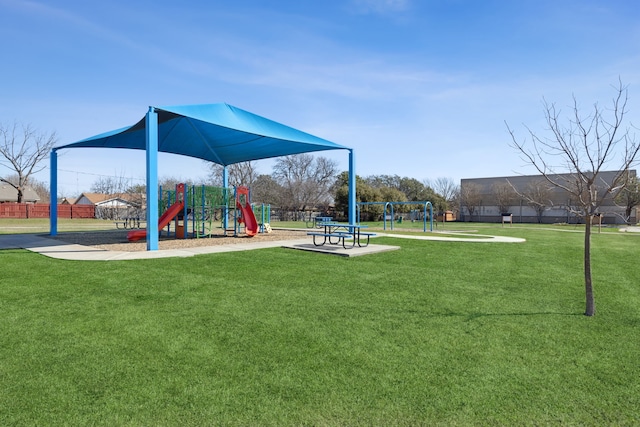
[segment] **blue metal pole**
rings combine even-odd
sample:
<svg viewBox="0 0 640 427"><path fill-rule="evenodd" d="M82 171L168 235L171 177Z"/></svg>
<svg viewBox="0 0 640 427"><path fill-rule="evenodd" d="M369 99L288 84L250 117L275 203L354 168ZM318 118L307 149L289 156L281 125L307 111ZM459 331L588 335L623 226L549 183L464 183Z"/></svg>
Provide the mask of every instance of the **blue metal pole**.
<svg viewBox="0 0 640 427"><path fill-rule="evenodd" d="M188 234L188 216L187 214L189 206L188 204L189 202L189 188L188 184L184 183L183 204L183 239L186 239Z"/></svg>
<svg viewBox="0 0 640 427"><path fill-rule="evenodd" d="M226 236L226 231L228 228L228 224L229 220L228 216L229 210L229 197L227 197L223 214L223 223L224 233ZM229 181L228 171L225 165L223 169L222 184L224 193L228 194L227 190Z"/></svg>
<svg viewBox="0 0 640 427"><path fill-rule="evenodd" d="M391 230L394 230L394 205L395 204L391 203L391 221L390 219L391 226Z"/></svg>
<svg viewBox="0 0 640 427"><path fill-rule="evenodd" d="M234 196L233 200L234 218L234 237L238 237L237 236L239 232L239 227L238 220L239 215L236 202L237 202L238 198L237 191L238 186L234 186Z"/></svg>
<svg viewBox="0 0 640 427"><path fill-rule="evenodd" d="M386 232L387 226L387 208L389 204L389 202L386 202L384 205L383 218L383 230L385 230Z"/></svg>
<svg viewBox="0 0 640 427"><path fill-rule="evenodd" d="M206 234L205 233L206 216L205 203L206 203L205 194L206 189L204 184L202 184L201 189L201 207L202 229L202 235ZM213 216L213 209L211 206L209 214ZM194 231L195 229L195 224L194 226Z"/></svg>
<svg viewBox="0 0 640 427"><path fill-rule="evenodd" d="M57 236L57 221L58 217L57 200L57 153L55 149L50 152L50 236Z"/></svg>
<svg viewBox="0 0 640 427"><path fill-rule="evenodd" d="M426 232L426 226L427 208L427 204L430 202L425 202L424 208L423 219L423 232Z"/></svg>
<svg viewBox="0 0 640 427"><path fill-rule="evenodd" d="M355 155L353 149L349 149L349 209L349 213L348 213L350 225L356 225L356 182L355 159Z"/></svg>
<svg viewBox="0 0 640 427"><path fill-rule="evenodd" d="M159 246L158 213L158 119L156 111L153 107L149 107L149 110L146 116L146 181L147 185L146 189L147 207L146 217L147 223L147 251L158 250Z"/></svg>

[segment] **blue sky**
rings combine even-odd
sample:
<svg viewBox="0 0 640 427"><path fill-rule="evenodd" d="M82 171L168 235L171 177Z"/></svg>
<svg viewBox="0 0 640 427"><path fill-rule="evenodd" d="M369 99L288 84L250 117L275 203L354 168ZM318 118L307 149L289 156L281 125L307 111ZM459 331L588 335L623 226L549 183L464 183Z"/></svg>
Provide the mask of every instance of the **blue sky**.
<svg viewBox="0 0 640 427"><path fill-rule="evenodd" d="M603 106L610 100L619 77L629 88L629 118L640 125L640 3L636 0L293 0L168 1L0 0L0 122L29 122L42 131L56 131L61 145L135 123L153 106L224 102L355 149L358 175L389 174L422 179L490 177L533 172L510 146L505 120L524 138L524 125L543 132L542 98L568 107L574 94L585 109L598 100ZM144 178L144 153L132 150L76 149L64 151L59 160L61 192L69 196L87 190L101 174L138 179ZM207 175L203 161L173 155L160 155L159 175L198 180ZM347 152L323 153L347 169ZM271 161L258 162L261 173L271 173ZM48 170L36 177L48 182Z"/></svg>

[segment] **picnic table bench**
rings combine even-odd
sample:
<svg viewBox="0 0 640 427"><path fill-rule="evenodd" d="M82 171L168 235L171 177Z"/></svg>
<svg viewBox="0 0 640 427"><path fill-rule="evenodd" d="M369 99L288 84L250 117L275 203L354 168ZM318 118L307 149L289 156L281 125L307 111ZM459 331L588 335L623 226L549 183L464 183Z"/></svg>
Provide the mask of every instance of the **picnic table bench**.
<svg viewBox="0 0 640 427"><path fill-rule="evenodd" d="M123 229L136 229L145 228L143 225L141 228L141 224L147 221L138 217L128 217L126 218L114 221L117 229L118 229L122 226Z"/></svg>
<svg viewBox="0 0 640 427"><path fill-rule="evenodd" d="M364 247L368 246L370 237L375 235L375 233L362 232L361 228L366 228L369 226L363 225L359 225L330 222L325 222L321 223L324 232L309 232L306 234L313 237L313 244L316 246L322 246L326 244L337 245L342 244L343 248L348 249L355 247L356 243L360 247ZM352 239L351 245L347 245L346 239ZM316 238L323 237L321 242ZM366 236L366 242L362 239Z"/></svg>
<svg viewBox="0 0 640 427"><path fill-rule="evenodd" d="M310 217L310 221L307 221L306 226L309 228L323 228L323 224L326 222L330 222L334 219L332 217L324 216L316 216L311 218Z"/></svg>

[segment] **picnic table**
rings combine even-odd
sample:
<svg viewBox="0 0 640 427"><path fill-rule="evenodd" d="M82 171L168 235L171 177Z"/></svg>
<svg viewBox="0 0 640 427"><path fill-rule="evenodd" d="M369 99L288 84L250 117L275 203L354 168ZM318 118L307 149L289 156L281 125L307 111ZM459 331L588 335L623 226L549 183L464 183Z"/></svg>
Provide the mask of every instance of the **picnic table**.
<svg viewBox="0 0 640 427"><path fill-rule="evenodd" d="M319 223L323 231L313 232L308 232L307 235L312 236L314 246L322 246L326 244L335 245L342 244L343 248L348 249L355 247L356 243L360 247L364 247L368 246L370 237L375 235L375 233L362 232L362 229L369 227L365 225L340 223L334 222L327 221ZM347 245L346 239L352 240L351 244ZM364 239L366 236L366 242Z"/></svg>
<svg viewBox="0 0 640 427"><path fill-rule="evenodd" d="M117 220L115 222L116 227L118 230L122 226L123 229L136 229L145 228L145 226L141 226L141 224L147 221L138 217L128 217L123 219Z"/></svg>
<svg viewBox="0 0 640 427"><path fill-rule="evenodd" d="M311 223L310 225L309 220L306 225L310 228L323 228L323 223L327 222L331 222L333 219L332 217L324 216L316 216L311 218Z"/></svg>

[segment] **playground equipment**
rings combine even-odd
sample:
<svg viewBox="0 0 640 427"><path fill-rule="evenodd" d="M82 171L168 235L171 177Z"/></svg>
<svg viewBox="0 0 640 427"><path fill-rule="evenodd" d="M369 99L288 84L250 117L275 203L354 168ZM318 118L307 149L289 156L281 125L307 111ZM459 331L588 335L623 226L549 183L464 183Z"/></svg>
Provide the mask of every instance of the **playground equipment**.
<svg viewBox="0 0 640 427"><path fill-rule="evenodd" d="M192 214L190 218L190 227L193 233L196 238L209 237L213 235L216 228L221 228L226 236L230 196L232 188L214 187L202 185L196 186L191 187L189 202Z"/></svg>
<svg viewBox="0 0 640 427"><path fill-rule="evenodd" d="M394 205L423 205L423 231L427 232L427 218L429 218L429 231L433 232L433 207L430 201L412 201L410 202L361 202L357 203L357 215L358 223L360 223L360 218L361 206L366 205L384 205L383 218L383 229L387 230L387 217L389 217L390 223L390 229L393 230L394 224ZM390 213L387 215L388 208L390 208ZM429 209L429 213L427 216L427 206Z"/></svg>
<svg viewBox="0 0 640 427"><path fill-rule="evenodd" d="M253 237L259 232L266 232L264 226L270 222L270 205L263 205L253 206L250 202L250 193L247 187L226 188L206 186L190 186L183 184L178 184L175 190L163 190L161 187L159 192L160 198L159 204L160 212L164 211L158 222L159 232L166 231L167 235L173 235L177 238L196 237L194 238L213 237L216 228L220 228L226 237L230 231L234 237L240 235L244 225L244 233L249 237ZM135 230L128 233L127 237L129 241L137 241L146 238L146 230ZM261 223L257 221L254 209L260 213ZM233 219L233 228L229 227L229 217ZM232 189L234 197L232 201L230 196Z"/></svg>
<svg viewBox="0 0 640 427"><path fill-rule="evenodd" d="M185 184L178 184L176 188L176 200L163 214L158 221L158 229L161 230L169 224L184 208ZM127 239L130 241L137 241L146 238L147 232L146 230L132 230L127 235ZM181 196L178 200L178 195Z"/></svg>
<svg viewBox="0 0 640 427"><path fill-rule="evenodd" d="M249 202L249 189L246 187L236 187L236 207L240 210L240 214L238 217L240 223L244 223L245 227L245 232L249 238L256 235L258 231L258 225L251 205Z"/></svg>

